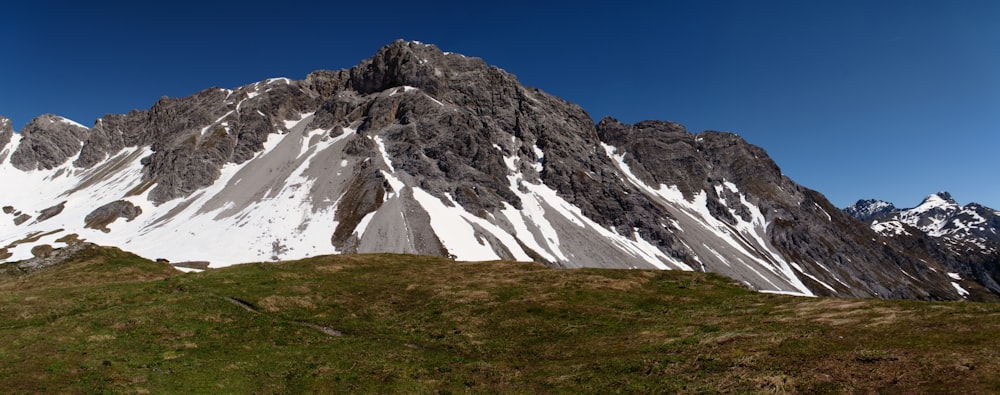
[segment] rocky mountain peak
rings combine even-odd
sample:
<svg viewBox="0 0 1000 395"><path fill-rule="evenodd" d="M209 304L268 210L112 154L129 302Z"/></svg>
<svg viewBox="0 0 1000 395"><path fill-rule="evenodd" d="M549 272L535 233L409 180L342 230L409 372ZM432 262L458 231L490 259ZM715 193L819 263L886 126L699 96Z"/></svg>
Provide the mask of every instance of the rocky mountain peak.
<svg viewBox="0 0 1000 395"><path fill-rule="evenodd" d="M954 205L958 205L949 192L944 191L940 191L929 195L924 198L921 203L918 207L923 206L931 206Z"/></svg>
<svg viewBox="0 0 1000 395"><path fill-rule="evenodd" d="M892 203L876 199L861 199L844 209L844 211L853 217L863 222L870 222L874 219L884 216L889 213L895 212L897 209Z"/></svg>
<svg viewBox="0 0 1000 395"><path fill-rule="evenodd" d="M903 217L920 217L923 219L918 223L923 224L929 221L925 218L933 217L939 220L961 209L961 207L952 197L948 192L938 192L933 194L926 196L920 204L912 209L908 210L909 215Z"/></svg>
<svg viewBox="0 0 1000 395"><path fill-rule="evenodd" d="M10 159L12 165L20 170L51 169L64 163L70 158L77 155L91 131L82 125L71 120L52 114L44 114L32 120L20 132L21 141L16 150L11 154Z"/></svg>
<svg viewBox="0 0 1000 395"><path fill-rule="evenodd" d="M383 47L372 57L363 61L350 70L350 87L361 94L369 94L383 91L390 88L408 86L417 88L434 97L443 97L450 85L449 81L466 73L488 69L487 64L480 59L445 53L433 45L412 41L398 40Z"/></svg>

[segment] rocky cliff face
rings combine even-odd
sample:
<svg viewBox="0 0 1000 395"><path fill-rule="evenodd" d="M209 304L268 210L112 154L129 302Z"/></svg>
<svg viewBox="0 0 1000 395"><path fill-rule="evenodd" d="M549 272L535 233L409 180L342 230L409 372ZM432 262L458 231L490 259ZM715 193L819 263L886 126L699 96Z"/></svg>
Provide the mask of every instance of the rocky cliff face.
<svg viewBox="0 0 1000 395"><path fill-rule="evenodd" d="M730 133L708 132L692 134L676 123L652 121L629 125L607 118L596 124L582 108L536 89L523 87L514 76L477 59L443 52L432 45L398 41L351 69L312 72L302 81L278 78L234 89L211 88L185 98L163 98L146 111L104 116L89 129L43 115L23 130L8 161L0 157L5 182L31 183L32 194L18 191L0 197L10 220L0 221L5 239L0 241L0 259L24 259L34 244L53 244L72 232L84 240L116 245L149 257L183 261L212 261L214 266L264 259L289 259L319 254L387 251L451 256L465 260L511 259L539 261L557 267L649 268L711 271L728 275L755 289L799 294L940 299L962 298L939 263L927 253L909 252L831 206L824 197L789 180L763 150ZM56 204L61 210L43 222L17 221L18 216L34 217ZM29 169L47 170L30 177L20 171Z"/></svg>
<svg viewBox="0 0 1000 395"><path fill-rule="evenodd" d="M790 269L798 273L805 286L824 294L851 296L872 296L913 298L942 297L951 291L945 287L927 285L939 281L941 276L914 257L885 246L878 236L835 208L819 193L802 187L787 178L761 148L749 144L734 134L717 132L689 133L676 123L648 121L633 125L623 125L611 119L604 119L597 127L602 140L631 155L624 158L624 164L646 185L674 185L684 199L699 202L703 220L715 220L725 228L744 229L748 226L764 225L763 242L749 250L768 260L787 260ZM912 275L905 281L889 280L902 270ZM722 261L712 270L732 275ZM700 259L714 254L694 246ZM882 262L878 265L857 264L857 262ZM777 253L766 253L769 248Z"/></svg>
<svg viewBox="0 0 1000 395"><path fill-rule="evenodd" d="M20 144L10 156L10 163L19 170L49 170L63 163L68 159L78 154L83 142L87 138L89 131L86 127L56 115L47 114L34 119L20 131Z"/></svg>
<svg viewBox="0 0 1000 395"><path fill-rule="evenodd" d="M6 160L8 150L6 149L12 138L14 134L12 126L11 120L4 117L0 116L0 163Z"/></svg>

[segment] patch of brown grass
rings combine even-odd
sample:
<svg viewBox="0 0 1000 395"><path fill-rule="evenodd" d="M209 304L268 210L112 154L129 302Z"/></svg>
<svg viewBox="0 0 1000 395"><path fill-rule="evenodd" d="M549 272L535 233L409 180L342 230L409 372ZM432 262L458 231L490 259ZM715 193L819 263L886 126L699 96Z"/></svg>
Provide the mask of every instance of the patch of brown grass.
<svg viewBox="0 0 1000 395"><path fill-rule="evenodd" d="M292 308L296 309L315 310L317 307L312 297L304 296L285 296L274 295L263 298L258 302L258 306L265 311L273 313Z"/></svg>

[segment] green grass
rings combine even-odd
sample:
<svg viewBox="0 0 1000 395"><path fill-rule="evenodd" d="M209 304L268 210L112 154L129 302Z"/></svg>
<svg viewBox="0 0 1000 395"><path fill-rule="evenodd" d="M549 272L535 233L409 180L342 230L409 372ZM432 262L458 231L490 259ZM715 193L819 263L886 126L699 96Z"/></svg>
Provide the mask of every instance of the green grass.
<svg viewBox="0 0 1000 395"><path fill-rule="evenodd" d="M987 393L1000 391L1000 304L804 298L754 293L734 285L732 281L713 274L627 270L553 270L534 264L505 262L465 263L430 257L399 255L361 255L320 257L287 263L255 263L191 274L178 274L168 267L113 249L96 249L79 261L41 272L0 276L0 386L7 393L434 393L674 393L729 392L756 393L953 392Z"/></svg>

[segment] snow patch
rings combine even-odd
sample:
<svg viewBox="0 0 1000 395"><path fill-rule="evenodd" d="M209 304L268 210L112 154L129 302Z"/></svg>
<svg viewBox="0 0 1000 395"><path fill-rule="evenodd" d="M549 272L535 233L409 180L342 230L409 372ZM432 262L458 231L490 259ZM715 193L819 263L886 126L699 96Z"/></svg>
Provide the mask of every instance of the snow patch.
<svg viewBox="0 0 1000 395"><path fill-rule="evenodd" d="M805 297L817 297L811 293L807 293L809 294L791 291L762 290L758 290L758 292L770 294L774 294L794 296Z"/></svg>
<svg viewBox="0 0 1000 395"><path fill-rule="evenodd" d="M399 179L390 173L383 171L382 170L382 174L386 179L390 186L393 190L391 194L387 195L385 198L386 200L390 198L394 195L400 193L405 186L405 184Z"/></svg>
<svg viewBox="0 0 1000 395"><path fill-rule="evenodd" d="M413 197L424 209L430 215L430 224L444 246L450 254L461 260L484 261L501 259L488 243L478 234L472 224L484 229L503 243L506 248L514 254L516 260L531 261L530 257L522 251L514 238L495 225L466 211L449 197L447 197L452 206L445 205L442 201L419 187L412 187Z"/></svg>
<svg viewBox="0 0 1000 395"><path fill-rule="evenodd" d="M823 213L827 217L828 221L832 221L832 218L830 214L817 203L814 203L814 206Z"/></svg>
<svg viewBox="0 0 1000 395"><path fill-rule="evenodd" d="M386 150L385 145L381 136L374 136L373 138L377 146L382 157L384 162L392 173L396 173L391 159L389 155Z"/></svg>
<svg viewBox="0 0 1000 395"><path fill-rule="evenodd" d="M424 93L424 96L436 103L438 105L443 107L444 105L445 104L436 99L428 94Z"/></svg>
<svg viewBox="0 0 1000 395"><path fill-rule="evenodd" d="M897 221L892 221L880 222L876 221L871 224L871 229L880 234L887 235L897 236L902 235L909 235L910 233L906 231L905 226L901 222Z"/></svg>
<svg viewBox="0 0 1000 395"><path fill-rule="evenodd" d="M541 173L544 168L544 153L542 149L537 146L537 144L532 146L534 152L537 159L536 162L532 166L537 172Z"/></svg>
<svg viewBox="0 0 1000 395"><path fill-rule="evenodd" d="M372 211L367 214L361 219L353 231L357 233L359 240L363 236L367 227L377 211Z"/></svg>
<svg viewBox="0 0 1000 395"><path fill-rule="evenodd" d="M64 123L69 125L86 129L90 129L89 128L75 121L62 117L58 117L59 122Z"/></svg>
<svg viewBox="0 0 1000 395"><path fill-rule="evenodd" d="M951 282L952 285L955 289L958 294L963 297L967 297L970 293L956 282Z"/></svg>

